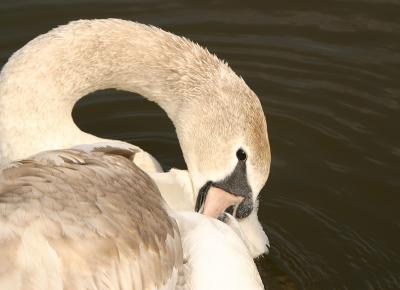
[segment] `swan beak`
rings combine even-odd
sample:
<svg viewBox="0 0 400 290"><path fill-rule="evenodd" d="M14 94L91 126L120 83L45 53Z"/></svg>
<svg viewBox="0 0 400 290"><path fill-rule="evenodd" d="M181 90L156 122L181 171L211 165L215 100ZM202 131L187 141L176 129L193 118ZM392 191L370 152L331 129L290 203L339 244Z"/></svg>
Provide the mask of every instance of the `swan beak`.
<svg viewBox="0 0 400 290"><path fill-rule="evenodd" d="M207 190L198 194L200 195L197 201L196 207L196 211L197 211L207 216L224 220L224 214L227 210L231 209L231 213L234 217L238 205L242 202L244 198L240 196L236 196L222 189L209 185Z"/></svg>

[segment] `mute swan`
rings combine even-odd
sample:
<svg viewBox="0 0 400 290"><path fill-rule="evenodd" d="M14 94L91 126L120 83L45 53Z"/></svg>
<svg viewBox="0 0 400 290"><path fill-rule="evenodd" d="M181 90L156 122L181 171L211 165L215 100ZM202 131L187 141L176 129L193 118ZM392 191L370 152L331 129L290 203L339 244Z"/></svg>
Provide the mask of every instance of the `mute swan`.
<svg viewBox="0 0 400 290"><path fill-rule="evenodd" d="M136 151L109 147L91 153L75 150L49 151L41 153L28 159L13 163L0 171L0 289L17 290L72 289L76 290L97 289L125 289L240 290L244 289L259 290L264 289L255 265L244 243L240 229L231 217L232 229L220 221L191 212L182 213L171 211L163 201L155 185L148 176L131 162Z"/></svg>
<svg viewBox="0 0 400 290"><path fill-rule="evenodd" d="M188 170L180 172L160 173L157 163L151 156L139 148L135 162L150 173L160 188L165 184L165 175L185 187L185 206L196 207L201 212L205 210L209 191L216 188L243 198L235 214L244 237L248 239L252 255L256 256L265 252L268 241L257 218L257 198L269 175L270 161L270 151L265 117L260 103L254 92L223 62L203 48L186 39L147 25L115 19L76 21L52 30L34 39L14 54L3 68L0 77L0 163L5 164L10 161L25 158L41 151L72 147L83 143L90 147L92 143L105 142L123 148L130 146L125 143L102 139L80 131L73 122L71 112L76 101L89 93L100 89L113 88L136 92L160 105L166 112L174 124ZM171 195L171 190L166 190L163 196ZM177 200L173 198L170 200L172 208Z"/></svg>

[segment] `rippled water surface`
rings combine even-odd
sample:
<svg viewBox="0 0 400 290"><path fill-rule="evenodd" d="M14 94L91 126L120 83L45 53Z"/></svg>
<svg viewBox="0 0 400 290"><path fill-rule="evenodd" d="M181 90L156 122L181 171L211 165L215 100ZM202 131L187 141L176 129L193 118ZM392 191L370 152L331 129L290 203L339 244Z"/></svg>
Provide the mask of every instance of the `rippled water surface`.
<svg viewBox="0 0 400 290"><path fill-rule="evenodd" d="M291 1L282 0L256 1L203 1L193 4L182 1L100 1L50 0L22 1L0 0L0 64L4 64L10 55L29 40L57 25L79 18L93 18L116 17L153 24L196 41L229 62L235 71L241 75L261 99L268 121L272 150L272 168L269 182L262 192L260 217L270 238L272 247L270 255L257 261L265 284L270 289L400 289L400 134L400 1L393 0ZM107 90L88 97L79 102L74 111L75 120L83 130L102 136L126 140L142 147L157 157L166 167L185 167L173 127L164 113L155 105L129 93Z"/></svg>

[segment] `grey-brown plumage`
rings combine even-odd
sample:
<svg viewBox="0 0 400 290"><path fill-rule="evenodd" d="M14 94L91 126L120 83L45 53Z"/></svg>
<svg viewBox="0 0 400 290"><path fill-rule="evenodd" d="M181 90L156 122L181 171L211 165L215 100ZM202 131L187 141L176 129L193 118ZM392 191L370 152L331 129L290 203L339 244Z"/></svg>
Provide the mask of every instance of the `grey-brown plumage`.
<svg viewBox="0 0 400 290"><path fill-rule="evenodd" d="M135 152L129 150L106 148L88 154L77 150L64 150L44 152L29 159L13 163L0 171L0 289L14 290L49 289L168 289L182 267L182 247L176 222L169 216L159 191L150 178L131 161Z"/></svg>

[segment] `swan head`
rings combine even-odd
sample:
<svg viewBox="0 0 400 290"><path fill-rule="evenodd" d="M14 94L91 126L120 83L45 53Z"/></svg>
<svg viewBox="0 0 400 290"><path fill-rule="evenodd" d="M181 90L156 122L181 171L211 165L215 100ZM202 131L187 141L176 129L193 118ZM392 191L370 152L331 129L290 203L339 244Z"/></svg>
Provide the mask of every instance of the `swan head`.
<svg viewBox="0 0 400 290"><path fill-rule="evenodd" d="M207 199L219 195L224 201L222 210L232 214L239 220L249 217L257 208L257 200L260 191L265 184L269 175L271 159L266 120L260 101L254 92L247 86L245 82L229 69L221 69L218 75L212 75L212 86L199 89L203 94L194 98L184 106L179 115L182 121L176 127L184 156L191 178L196 201L196 210L202 212L206 211ZM212 192L216 188L241 199L227 199L227 195ZM210 82L205 82L197 86L206 86ZM215 208L211 211L215 214Z"/></svg>

